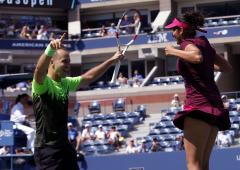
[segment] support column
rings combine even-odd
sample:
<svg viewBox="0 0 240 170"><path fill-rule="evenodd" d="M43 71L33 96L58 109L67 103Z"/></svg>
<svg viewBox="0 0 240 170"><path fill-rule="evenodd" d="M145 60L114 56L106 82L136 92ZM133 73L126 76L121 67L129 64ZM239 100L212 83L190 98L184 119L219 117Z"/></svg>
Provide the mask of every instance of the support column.
<svg viewBox="0 0 240 170"><path fill-rule="evenodd" d="M77 37L75 38L80 38L81 36L81 29L80 14L80 6L77 6L75 9L71 10L68 11L68 33L70 37L74 38Z"/></svg>

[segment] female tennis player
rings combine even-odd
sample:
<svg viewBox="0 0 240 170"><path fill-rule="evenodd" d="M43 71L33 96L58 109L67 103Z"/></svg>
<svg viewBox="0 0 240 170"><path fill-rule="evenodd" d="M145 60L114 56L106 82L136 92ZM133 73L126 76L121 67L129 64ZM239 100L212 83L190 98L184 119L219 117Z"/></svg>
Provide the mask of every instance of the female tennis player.
<svg viewBox="0 0 240 170"><path fill-rule="evenodd" d="M211 152L215 142L216 136L219 130L225 130L230 127L229 112L224 109L219 92L214 80L214 70L221 71L231 71L231 66L225 59L218 55L205 36L196 36L196 31L207 32L201 28L204 23L204 18L200 13L190 12L183 15L182 19L175 18L171 23L165 27L173 30L173 36L180 46L179 50L170 45L166 46L165 51L165 55L172 55L178 57L177 68L178 72L183 76L185 84L186 94L186 99L183 111L178 112L173 122L179 128L183 130L184 134L184 144L186 152L186 157L188 170L209 170L209 160Z"/></svg>

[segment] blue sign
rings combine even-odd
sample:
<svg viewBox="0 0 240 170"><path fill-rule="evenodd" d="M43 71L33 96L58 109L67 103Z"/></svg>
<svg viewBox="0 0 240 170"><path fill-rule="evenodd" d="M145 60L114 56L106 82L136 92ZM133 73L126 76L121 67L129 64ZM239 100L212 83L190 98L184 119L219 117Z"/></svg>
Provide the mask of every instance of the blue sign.
<svg viewBox="0 0 240 170"><path fill-rule="evenodd" d="M84 170L156 170L160 169L165 170L182 170L187 169L186 167L185 152L181 151L176 152L165 152L147 153L139 154L119 155L97 156L90 156L86 157L85 162L79 164L80 168ZM209 169L214 170L238 170L240 166L240 148L227 148L225 149L214 149L211 156L210 165Z"/></svg>
<svg viewBox="0 0 240 170"><path fill-rule="evenodd" d="M13 129L13 122L9 121L0 121L0 146L13 146L14 144L14 138L13 134L14 136Z"/></svg>
<svg viewBox="0 0 240 170"><path fill-rule="evenodd" d="M25 50L42 50L46 48L50 41L42 40L5 40L1 39L0 42L0 49L6 49ZM73 41L64 41L64 46L70 51L76 50L75 49L75 42Z"/></svg>

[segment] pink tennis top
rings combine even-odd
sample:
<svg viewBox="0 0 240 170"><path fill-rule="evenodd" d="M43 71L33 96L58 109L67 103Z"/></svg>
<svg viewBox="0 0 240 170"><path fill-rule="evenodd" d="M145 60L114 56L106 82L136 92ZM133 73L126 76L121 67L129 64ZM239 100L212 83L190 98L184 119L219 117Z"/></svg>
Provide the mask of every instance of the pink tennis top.
<svg viewBox="0 0 240 170"><path fill-rule="evenodd" d="M209 42L206 37L202 36L191 39L184 39L180 45L181 50L184 50L187 45L193 44L200 49L203 59L201 63L197 64L193 64L181 59L178 59L177 66L177 71L181 74L184 79L186 94L186 98L184 107L184 111L178 112L173 122L178 128L183 129L184 120L185 116L188 116L200 119L218 127L220 131L221 130L225 130L230 127L229 112L224 107L220 95L219 91L214 80L214 57L216 53L215 49L211 47Z"/></svg>

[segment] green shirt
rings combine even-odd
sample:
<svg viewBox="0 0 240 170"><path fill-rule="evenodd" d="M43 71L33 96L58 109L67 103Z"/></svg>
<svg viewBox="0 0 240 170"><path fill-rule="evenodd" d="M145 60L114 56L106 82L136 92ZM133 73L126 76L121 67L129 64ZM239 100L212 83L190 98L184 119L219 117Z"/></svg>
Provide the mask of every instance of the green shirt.
<svg viewBox="0 0 240 170"><path fill-rule="evenodd" d="M62 146L67 144L68 140L67 122L68 120L68 95L70 91L76 91L81 81L81 76L75 77L70 77L62 78L60 82L56 82L49 77L47 75L44 80L43 84L39 84L33 79L32 85L33 107L34 112L36 120L36 130L35 147L52 146Z"/></svg>

